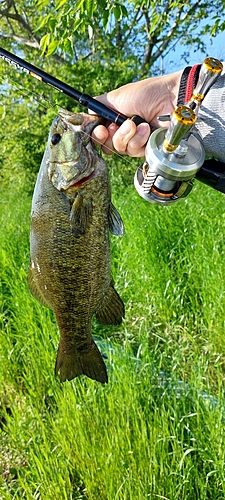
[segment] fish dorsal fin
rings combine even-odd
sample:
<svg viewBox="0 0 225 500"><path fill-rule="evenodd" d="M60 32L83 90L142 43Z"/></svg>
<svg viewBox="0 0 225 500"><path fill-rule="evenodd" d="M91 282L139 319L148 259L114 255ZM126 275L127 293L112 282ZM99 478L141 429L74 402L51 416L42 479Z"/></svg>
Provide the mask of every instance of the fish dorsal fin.
<svg viewBox="0 0 225 500"><path fill-rule="evenodd" d="M120 215L112 203L111 201L110 203L108 215L109 229L110 231L113 235L122 237L124 234L124 226Z"/></svg>
<svg viewBox="0 0 225 500"><path fill-rule="evenodd" d="M42 304L47 307L51 307L50 306L45 299L41 291L37 285L33 276L31 266L28 271L27 281L30 291L34 298L40 302Z"/></svg>
<svg viewBox="0 0 225 500"><path fill-rule="evenodd" d="M125 316L125 311L123 302L119 295L115 289L112 283L111 283L110 287L101 306L96 313L96 318L101 324L110 325L120 325L124 316Z"/></svg>

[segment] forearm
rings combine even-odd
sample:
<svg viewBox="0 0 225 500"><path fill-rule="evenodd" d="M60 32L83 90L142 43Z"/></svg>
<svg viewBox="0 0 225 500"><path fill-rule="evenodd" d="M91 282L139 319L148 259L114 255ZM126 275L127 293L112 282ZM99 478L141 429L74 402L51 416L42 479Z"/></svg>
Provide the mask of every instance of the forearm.
<svg viewBox="0 0 225 500"><path fill-rule="evenodd" d="M224 64L224 69L222 74L210 89L203 101L199 113L197 122L195 126L195 133L201 140L204 146L206 153L219 159L225 163L225 62Z"/></svg>

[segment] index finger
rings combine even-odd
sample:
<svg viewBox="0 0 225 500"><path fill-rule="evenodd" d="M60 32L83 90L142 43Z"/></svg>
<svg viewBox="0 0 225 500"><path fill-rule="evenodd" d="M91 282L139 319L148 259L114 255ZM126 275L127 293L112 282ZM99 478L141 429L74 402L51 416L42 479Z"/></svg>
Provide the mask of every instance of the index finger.
<svg viewBox="0 0 225 500"><path fill-rule="evenodd" d="M91 135L94 142L94 143L103 145L108 138L109 134L107 129L106 127L102 125L98 125L98 126L94 128Z"/></svg>

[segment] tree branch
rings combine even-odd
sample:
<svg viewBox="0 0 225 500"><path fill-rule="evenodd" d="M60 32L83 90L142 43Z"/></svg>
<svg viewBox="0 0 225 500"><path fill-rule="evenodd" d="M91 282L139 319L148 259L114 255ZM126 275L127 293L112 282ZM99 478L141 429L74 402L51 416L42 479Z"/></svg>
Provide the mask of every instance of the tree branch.
<svg viewBox="0 0 225 500"><path fill-rule="evenodd" d="M149 14L144 8L143 13L143 14L145 18L145 28L148 35L148 42L146 47L145 50L143 61L141 67L141 77L145 76L149 67L151 59L153 47L154 47L155 43L157 43L157 38L150 36L149 37L150 29L150 21Z"/></svg>
<svg viewBox="0 0 225 500"><path fill-rule="evenodd" d="M143 12L137 11L131 23L128 31L126 35L123 40L123 44L124 46L129 38L134 26L137 25L143 16Z"/></svg>
<svg viewBox="0 0 225 500"><path fill-rule="evenodd" d="M25 46L40 50L40 38L35 35L32 28L24 18L24 17L20 15L15 4L14 0L7 0L6 4L7 4L5 9L0 9L0 17L4 18L11 30L11 33L2 33L0 36L1 39L10 39L17 42L22 45ZM19 27L24 29L28 36L17 35L11 22L11 21L15 21ZM65 60L57 54L53 54L52 56L57 62L61 64L65 64ZM9 12L11 8L15 12Z"/></svg>
<svg viewBox="0 0 225 500"><path fill-rule="evenodd" d="M40 43L39 43L36 41L32 42L32 41L23 37L17 36L16 34L10 33L12 34L0 34L0 38L3 39L11 39L21 44L38 49L40 49Z"/></svg>
<svg viewBox="0 0 225 500"><path fill-rule="evenodd" d="M153 65L158 58L162 55L169 45L171 41L179 26L181 25L196 12L196 9L200 7L198 0L196 0L194 4L189 8L183 16L182 15L184 11L185 5L181 5L176 15L175 20L168 34L160 39L156 37L150 39L146 49L145 55L142 66L142 76L145 76L149 67ZM152 53L154 47L156 47L156 52ZM149 22L149 17L145 23Z"/></svg>

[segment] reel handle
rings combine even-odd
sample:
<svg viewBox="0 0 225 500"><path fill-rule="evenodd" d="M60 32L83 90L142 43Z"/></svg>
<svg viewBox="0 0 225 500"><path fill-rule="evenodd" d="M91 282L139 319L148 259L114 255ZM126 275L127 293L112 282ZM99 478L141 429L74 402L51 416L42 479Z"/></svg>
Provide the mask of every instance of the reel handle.
<svg viewBox="0 0 225 500"><path fill-rule="evenodd" d="M223 70L223 66L222 62L217 59L211 57L207 57L203 62L200 71L198 80L197 85L194 90L191 99L185 105L195 110L195 107L199 107L203 100L207 92L219 76Z"/></svg>
<svg viewBox="0 0 225 500"><path fill-rule="evenodd" d="M174 111L171 117L171 121L170 126L166 133L165 138L163 142L163 153L173 153L178 147L181 141L185 135L190 129L196 121L196 115L193 110L185 106L178 106Z"/></svg>
<svg viewBox="0 0 225 500"><path fill-rule="evenodd" d="M163 144L163 153L173 153L178 147L181 141L190 130L195 123L197 118L197 112L208 90L216 80L221 73L223 68L222 63L217 59L209 57L203 61L199 75L198 83L194 90L191 98L185 105L177 107L171 115L171 122L165 137Z"/></svg>

